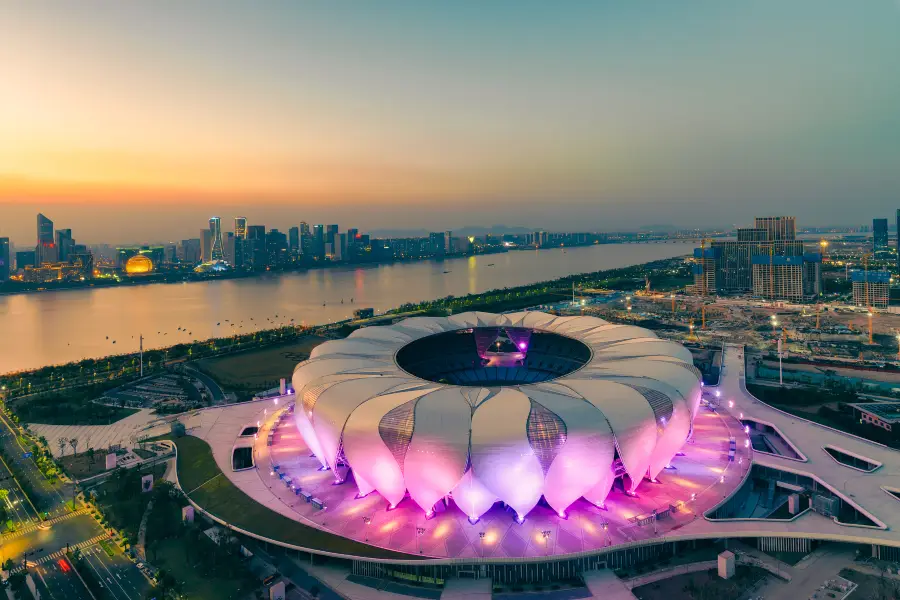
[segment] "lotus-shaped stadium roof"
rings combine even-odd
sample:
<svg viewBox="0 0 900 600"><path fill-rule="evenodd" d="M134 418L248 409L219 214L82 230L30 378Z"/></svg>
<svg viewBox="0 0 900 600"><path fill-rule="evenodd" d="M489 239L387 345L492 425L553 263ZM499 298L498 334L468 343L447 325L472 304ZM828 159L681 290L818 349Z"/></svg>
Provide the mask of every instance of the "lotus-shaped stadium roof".
<svg viewBox="0 0 900 600"><path fill-rule="evenodd" d="M414 317L389 326L361 328L345 339L323 342L294 370L293 383L297 398L294 415L300 434L321 463L342 480L351 474L362 496L377 490L392 507L408 495L428 514L439 501L452 502L475 520L500 500L523 518L542 498L560 514L581 497L601 506L612 487L618 469L627 473L631 493L646 476L653 480L685 443L700 402L701 380L689 350L637 326L613 324L591 316L559 316L531 311L506 314L470 312L444 318Z"/></svg>

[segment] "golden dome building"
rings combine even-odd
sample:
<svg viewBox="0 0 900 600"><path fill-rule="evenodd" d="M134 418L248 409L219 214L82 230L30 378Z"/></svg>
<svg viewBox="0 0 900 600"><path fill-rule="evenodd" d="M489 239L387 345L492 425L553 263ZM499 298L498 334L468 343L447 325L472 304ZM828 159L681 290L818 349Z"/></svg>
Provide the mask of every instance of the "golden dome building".
<svg viewBox="0 0 900 600"><path fill-rule="evenodd" d="M153 261L145 255L141 254L137 254L128 259L125 266L125 273L130 276L139 275L145 275L151 273L154 269Z"/></svg>

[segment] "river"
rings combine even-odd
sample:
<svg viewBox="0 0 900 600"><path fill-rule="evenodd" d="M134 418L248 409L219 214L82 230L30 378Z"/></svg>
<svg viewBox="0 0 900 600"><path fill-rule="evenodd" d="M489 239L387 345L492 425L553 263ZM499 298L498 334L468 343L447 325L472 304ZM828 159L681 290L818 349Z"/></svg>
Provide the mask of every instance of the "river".
<svg viewBox="0 0 900 600"><path fill-rule="evenodd" d="M145 349L263 329L286 323L322 324L350 317L355 308L371 307L380 312L410 302L529 284L573 274L617 268L690 253L693 245L678 243L661 244L612 244L562 249L520 251L438 261L422 261L328 269L227 280L55 291L0 297L0 373L138 350L138 336L144 335Z"/></svg>

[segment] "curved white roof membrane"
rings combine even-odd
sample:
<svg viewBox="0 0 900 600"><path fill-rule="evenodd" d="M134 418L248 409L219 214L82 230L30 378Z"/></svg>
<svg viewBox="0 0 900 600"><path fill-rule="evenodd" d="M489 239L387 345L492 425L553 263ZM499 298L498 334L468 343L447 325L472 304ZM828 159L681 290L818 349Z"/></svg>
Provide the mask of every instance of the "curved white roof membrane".
<svg viewBox="0 0 900 600"><path fill-rule="evenodd" d="M498 500L508 504L522 519L542 498L561 515L579 498L602 505L614 482L616 460L628 475L627 489L633 493L644 478L655 478L685 442L700 401L701 383L689 351L678 343L662 340L644 328L612 324L590 316L561 317L532 311L500 315L481 312L462 313L446 318L414 317L390 326L359 329L345 339L322 343L293 372L297 403L294 413L300 433L322 464L332 468L349 467L362 495L375 490L394 506L407 495L429 514L436 503L449 498L472 519L477 519ZM397 352L409 343L436 334L472 328L528 328L534 333L551 333L577 340L591 351L586 363L566 374L533 383L453 385L420 379L397 365Z"/></svg>

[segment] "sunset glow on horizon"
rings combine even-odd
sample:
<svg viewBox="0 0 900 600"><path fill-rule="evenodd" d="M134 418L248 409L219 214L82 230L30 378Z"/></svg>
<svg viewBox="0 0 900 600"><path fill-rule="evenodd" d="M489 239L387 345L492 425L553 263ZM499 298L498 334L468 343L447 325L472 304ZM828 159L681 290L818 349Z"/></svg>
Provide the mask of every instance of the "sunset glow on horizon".
<svg viewBox="0 0 900 600"><path fill-rule="evenodd" d="M239 2L119 3L94 0L80 3L32 2L9 5L4 35L4 93L0 101L0 203L20 207L50 204L110 207L149 202L202 213L218 206L302 210L309 220L329 220L367 208L366 226L470 225L465 211L478 207L494 223L515 207L517 224L637 226L652 222L717 224L771 210L792 210L811 201L827 205L836 220L851 219L860 203L879 210L900 195L900 119L896 115L900 78L893 61L900 53L900 7L888 0L858 6L843 2L765 2L728 6L704 2L689 5L608 3L566 8L530 3L428 5L406 2L333 6L282 4L264 6ZM23 209L0 234L21 236L26 229ZM857 205L845 205L851 190ZM549 210L557 202L569 210Z"/></svg>

